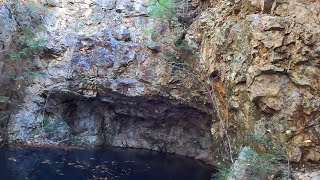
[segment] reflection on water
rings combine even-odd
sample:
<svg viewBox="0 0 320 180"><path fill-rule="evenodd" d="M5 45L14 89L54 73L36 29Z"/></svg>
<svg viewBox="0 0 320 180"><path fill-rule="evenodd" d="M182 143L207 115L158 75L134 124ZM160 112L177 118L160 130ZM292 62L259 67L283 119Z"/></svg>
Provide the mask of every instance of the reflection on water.
<svg viewBox="0 0 320 180"><path fill-rule="evenodd" d="M3 180L37 179L42 180L71 180L94 179L105 179L153 180L209 180L212 172L214 172L213 168L195 160L176 155L155 152L144 150L125 149L113 148L108 148L93 150L66 150L56 149L34 148L7 148L0 148L0 179Z"/></svg>

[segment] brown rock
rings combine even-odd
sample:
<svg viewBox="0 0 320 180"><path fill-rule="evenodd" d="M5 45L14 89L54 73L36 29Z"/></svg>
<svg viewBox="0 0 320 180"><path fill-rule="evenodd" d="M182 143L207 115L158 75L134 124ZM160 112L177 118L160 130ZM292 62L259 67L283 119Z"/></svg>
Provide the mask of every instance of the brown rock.
<svg viewBox="0 0 320 180"><path fill-rule="evenodd" d="M249 90L250 94L250 98L253 102L256 98L261 97L272 97L278 95L278 94L280 91L281 84L280 83L280 76L275 74L276 75L261 75L257 77L256 77Z"/></svg>
<svg viewBox="0 0 320 180"><path fill-rule="evenodd" d="M288 152L289 157L290 161L294 162L298 162L300 161L302 156L302 152L301 152L300 148L291 148L293 149L289 149Z"/></svg>
<svg viewBox="0 0 320 180"><path fill-rule="evenodd" d="M311 148L308 150L308 154L307 152L305 159L306 157L306 160L313 162L319 162L320 160L320 148L318 147L313 147L315 148Z"/></svg>

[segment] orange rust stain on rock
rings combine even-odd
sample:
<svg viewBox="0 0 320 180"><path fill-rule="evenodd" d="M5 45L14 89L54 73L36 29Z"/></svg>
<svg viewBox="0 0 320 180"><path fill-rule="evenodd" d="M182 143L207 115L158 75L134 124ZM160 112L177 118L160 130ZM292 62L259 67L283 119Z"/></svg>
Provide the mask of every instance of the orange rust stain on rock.
<svg viewBox="0 0 320 180"><path fill-rule="evenodd" d="M214 95L216 98L218 104L219 110L224 119L228 119L225 117L228 117L227 103L226 90L225 86L224 85L220 80L216 80L213 85L214 91Z"/></svg>

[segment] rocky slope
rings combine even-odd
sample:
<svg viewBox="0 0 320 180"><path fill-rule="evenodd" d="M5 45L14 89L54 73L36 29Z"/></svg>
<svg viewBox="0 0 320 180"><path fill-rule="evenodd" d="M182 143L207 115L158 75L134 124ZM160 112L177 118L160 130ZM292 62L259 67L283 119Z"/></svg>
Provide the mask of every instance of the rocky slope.
<svg viewBox="0 0 320 180"><path fill-rule="evenodd" d="M275 144L281 146L292 162L309 162L318 163L320 159L319 94L319 57L319 21L320 3L312 0L280 0L261 3L257 0L245 1L193 1L187 4L188 14L183 1L177 4L179 17L171 22L157 21L147 16L147 4L145 0L128 1L124 0L110 1L93 0L75 1L44 0L37 4L30 5L21 2L9 3L1 5L0 31L1 65L1 76L12 70L21 70L21 63L2 63L8 61L8 53L23 47L19 34L22 24L32 24L39 29L34 36L44 38L46 42L45 48L38 52L34 52L31 57L19 58L32 60L33 66L22 66L28 69L35 69L42 74L28 79L6 79L2 76L0 96L10 96L10 102L1 103L1 127L0 139L6 135L9 143L20 142L34 144L101 145L142 148L171 152L188 156L214 164L228 159L227 153L237 154L241 146L249 145L261 151L266 149L249 137L255 135L270 140ZM175 64L165 56L174 49L175 39L182 40L186 31L185 39L191 48L180 49ZM158 34L143 33L153 28ZM188 63L188 69L178 63ZM15 99L19 107L12 107Z"/></svg>

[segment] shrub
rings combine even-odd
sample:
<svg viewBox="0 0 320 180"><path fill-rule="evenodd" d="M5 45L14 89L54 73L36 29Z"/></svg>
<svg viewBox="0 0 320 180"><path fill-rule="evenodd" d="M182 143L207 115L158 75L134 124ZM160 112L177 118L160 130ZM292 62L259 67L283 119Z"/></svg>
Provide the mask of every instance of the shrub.
<svg viewBox="0 0 320 180"><path fill-rule="evenodd" d="M14 60L28 56L29 56L36 52L34 51L39 51L45 48L46 44L47 44L44 38L38 38L36 37L37 29L34 29L30 26L32 25L23 25L20 30L23 35L23 42L21 46L22 48L16 51L11 52L8 54L10 59L13 60Z"/></svg>
<svg viewBox="0 0 320 180"><path fill-rule="evenodd" d="M149 6L150 12L149 13L150 17L156 18L161 20L170 19L175 16L175 8L174 1L172 0L150 0L149 2Z"/></svg>
<svg viewBox="0 0 320 180"><path fill-rule="evenodd" d="M289 176L281 170L286 170L280 164L287 159L284 156L283 152L278 145L275 145L271 142L265 138L259 135L255 134L250 134L249 137L254 141L266 147L267 151L263 153L258 153L250 148L243 148L239 154L239 158L232 166L228 165L218 166L218 173L212 175L212 179L224 180L230 177L236 178L255 179L253 180L266 179L272 175L277 175L278 177L282 177ZM291 169L287 169L288 172Z"/></svg>

